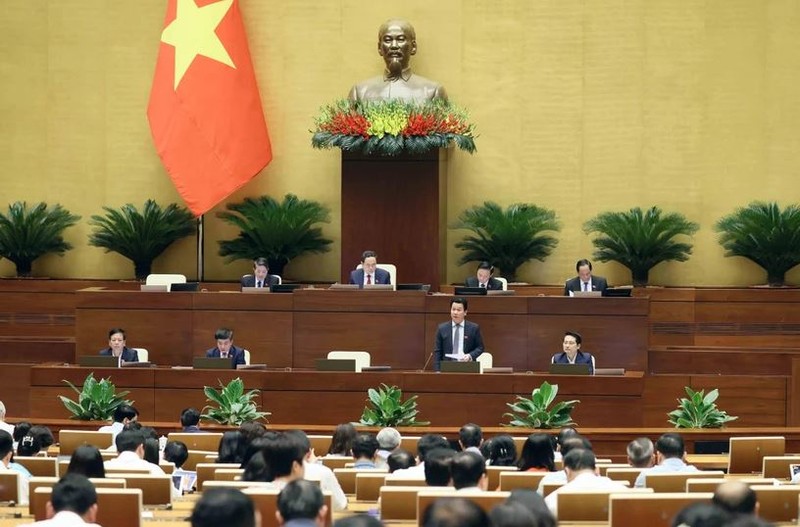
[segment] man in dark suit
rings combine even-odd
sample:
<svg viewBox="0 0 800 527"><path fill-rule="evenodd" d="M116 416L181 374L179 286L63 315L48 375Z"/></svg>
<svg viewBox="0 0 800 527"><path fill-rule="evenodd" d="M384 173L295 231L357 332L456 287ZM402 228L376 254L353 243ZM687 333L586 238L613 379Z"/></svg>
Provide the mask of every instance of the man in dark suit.
<svg viewBox="0 0 800 527"><path fill-rule="evenodd" d="M493 266L488 262L484 261L479 264L476 272L476 276L468 277L465 281L465 287L480 287L485 288L488 290L502 290L503 286L502 282L492 276L493 270Z"/></svg>
<svg viewBox="0 0 800 527"><path fill-rule="evenodd" d="M241 280L241 287L249 287L268 288L272 285L276 285L280 282L277 276L268 274L268 262L266 258L261 257L254 260L253 269L253 274L244 275Z"/></svg>
<svg viewBox="0 0 800 527"><path fill-rule="evenodd" d="M572 296L570 292L580 292L595 291L604 293L608 286L605 278L598 276L592 274L592 263L586 259L581 259L576 264L576 269L578 276L565 282L564 296Z"/></svg>
<svg viewBox="0 0 800 527"><path fill-rule="evenodd" d="M349 284L357 284L362 289L364 285L383 284L391 284L391 277L389 272L377 267L377 255L375 251L368 250L363 252L361 262L362 268L351 271Z"/></svg>
<svg viewBox="0 0 800 527"><path fill-rule="evenodd" d="M442 360L474 361L485 351L479 326L472 322L465 320L467 313L468 304L466 299L459 297L451 298L450 307L451 321L440 324L437 330L434 348L434 371L440 371L440 364ZM451 357L447 355L457 355L461 358Z"/></svg>
<svg viewBox="0 0 800 527"><path fill-rule="evenodd" d="M101 355L120 357L122 362L139 362L138 354L137 350L126 347L126 335L124 329L120 328L113 328L108 332L109 342L109 346L99 351L100 356Z"/></svg>
<svg viewBox="0 0 800 527"><path fill-rule="evenodd" d="M225 328L220 328L215 333L216 347L206 351L206 357L211 358L230 358L231 362L231 368L235 370L238 364L246 364L244 349L233 345L233 330Z"/></svg>
<svg viewBox="0 0 800 527"><path fill-rule="evenodd" d="M589 375L594 375L594 360L591 354L580 351L582 340L580 333L569 331L565 332L562 345L563 351L554 355L551 360L551 363L570 364L589 364Z"/></svg>

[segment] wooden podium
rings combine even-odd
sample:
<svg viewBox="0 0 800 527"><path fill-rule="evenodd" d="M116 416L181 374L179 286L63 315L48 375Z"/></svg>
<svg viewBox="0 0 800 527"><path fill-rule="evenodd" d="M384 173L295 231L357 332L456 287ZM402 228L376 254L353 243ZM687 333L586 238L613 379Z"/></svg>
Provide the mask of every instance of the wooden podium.
<svg viewBox="0 0 800 527"><path fill-rule="evenodd" d="M403 155L394 157L370 156L342 151L342 181L341 186L342 220L341 282L348 283L350 273L360 262L362 252L369 249L378 252L378 263L393 263L397 268L396 283L422 283L431 285L431 290L436 291L445 275L447 224L446 220L447 174L448 150L442 149L419 155Z"/></svg>

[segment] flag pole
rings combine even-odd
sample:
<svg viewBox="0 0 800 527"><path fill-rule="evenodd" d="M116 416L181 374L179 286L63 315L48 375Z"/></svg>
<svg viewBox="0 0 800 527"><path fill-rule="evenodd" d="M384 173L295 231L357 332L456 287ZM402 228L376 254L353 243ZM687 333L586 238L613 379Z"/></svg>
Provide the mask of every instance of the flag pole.
<svg viewBox="0 0 800 527"><path fill-rule="evenodd" d="M204 215L200 215L197 220L197 278L199 282L204 282Z"/></svg>

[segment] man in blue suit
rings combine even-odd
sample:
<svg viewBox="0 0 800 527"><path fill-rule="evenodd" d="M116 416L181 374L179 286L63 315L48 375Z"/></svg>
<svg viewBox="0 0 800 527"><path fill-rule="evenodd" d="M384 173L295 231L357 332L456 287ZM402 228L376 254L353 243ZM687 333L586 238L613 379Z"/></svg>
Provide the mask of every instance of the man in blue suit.
<svg viewBox="0 0 800 527"><path fill-rule="evenodd" d="M253 265L253 274L244 275L241 280L241 287L251 287L268 288L279 283L277 276L268 274L269 267L267 258L260 257L255 259Z"/></svg>
<svg viewBox="0 0 800 527"><path fill-rule="evenodd" d="M128 348L126 345L126 335L124 329L120 328L113 328L108 332L109 342L109 346L99 351L100 355L119 357L122 362L139 362L138 353L136 349Z"/></svg>
<svg viewBox="0 0 800 527"><path fill-rule="evenodd" d="M580 350L582 341L582 337L579 333L571 331L567 331L564 336L563 345L563 351L554 355L551 360L552 363L575 364L589 364L589 374L594 376L594 360L591 354Z"/></svg>
<svg viewBox="0 0 800 527"><path fill-rule="evenodd" d="M385 270L377 268L377 255L375 251L368 250L363 252L361 262L362 268L351 271L349 284L357 284L362 289L364 285L383 284L390 284L391 280L390 273Z"/></svg>
<svg viewBox="0 0 800 527"><path fill-rule="evenodd" d="M585 259L581 259L576 264L576 269L578 276L566 281L564 291L564 296L571 296L575 292L599 292L604 294L608 286L605 278L592 274L592 265L590 261Z"/></svg>
<svg viewBox="0 0 800 527"><path fill-rule="evenodd" d="M216 347L206 351L206 357L211 358L230 358L231 362L231 368L235 370L238 364L246 364L245 358L244 349L233 345L233 330L225 328L220 328L215 333Z"/></svg>
<svg viewBox="0 0 800 527"><path fill-rule="evenodd" d="M484 347L481 333L478 325L465 319L467 312L468 304L466 299L459 297L454 297L450 303L450 309L451 321L440 324L437 330L434 348L434 371L440 371L440 364L442 360L474 361L483 353Z"/></svg>

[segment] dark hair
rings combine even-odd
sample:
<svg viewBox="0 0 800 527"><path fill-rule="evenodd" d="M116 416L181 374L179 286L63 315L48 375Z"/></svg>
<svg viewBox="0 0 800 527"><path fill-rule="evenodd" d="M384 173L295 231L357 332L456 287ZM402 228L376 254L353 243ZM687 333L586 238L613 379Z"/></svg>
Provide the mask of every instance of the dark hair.
<svg viewBox="0 0 800 527"><path fill-rule="evenodd" d="M571 450L580 448L586 450L592 450L592 445L587 439L582 436L578 435L565 439L561 445L561 450L562 456L566 456Z"/></svg>
<svg viewBox="0 0 800 527"><path fill-rule="evenodd" d="M337 425L331 438L331 444L328 451L328 455L339 455L350 456L356 433L355 427L350 422Z"/></svg>
<svg viewBox="0 0 800 527"><path fill-rule="evenodd" d="M505 434L494 437L490 445L489 464L493 466L514 466L517 456L516 446L513 439L510 435Z"/></svg>
<svg viewBox="0 0 800 527"><path fill-rule="evenodd" d="M131 405L125 404L121 404L114 410L113 417L114 422L122 422L126 419L133 420L138 417L139 413L137 409Z"/></svg>
<svg viewBox="0 0 800 527"><path fill-rule="evenodd" d="M626 451L628 459L633 466L639 468L645 468L649 466L653 456L654 450L654 446L651 440L646 437L641 437L633 440L627 445Z"/></svg>
<svg viewBox="0 0 800 527"><path fill-rule="evenodd" d="M246 446L243 434L238 431L227 431L223 433L218 446L218 452L217 463L242 463Z"/></svg>
<svg viewBox="0 0 800 527"><path fill-rule="evenodd" d="M564 336L564 337L571 336L575 339L577 345L581 345L582 343L582 338L580 334L574 331L565 331Z"/></svg>
<svg viewBox="0 0 800 527"><path fill-rule="evenodd" d="M656 443L656 450L666 458L681 458L685 452L683 437L676 433L665 433L660 436Z"/></svg>
<svg viewBox="0 0 800 527"><path fill-rule="evenodd" d="M375 251L371 250L366 250L362 253L361 262L363 263L365 259L371 257L375 257L377 260L377 254Z"/></svg>
<svg viewBox="0 0 800 527"><path fill-rule="evenodd" d="M482 444L480 445L479 449L481 453L486 460L490 460L491 453L492 439L490 438L484 440Z"/></svg>
<svg viewBox="0 0 800 527"><path fill-rule="evenodd" d="M231 339L232 341L233 335L233 330L226 328L220 328L215 331L215 340L226 340Z"/></svg>
<svg viewBox="0 0 800 527"><path fill-rule="evenodd" d="M477 486L482 476L486 474L486 464L483 457L471 451L459 452L453 456L451 463L451 472L453 484L456 489Z"/></svg>
<svg viewBox="0 0 800 527"><path fill-rule="evenodd" d="M488 516L482 508L472 501L464 498L456 497L448 497L438 499L431 504L424 512L422 516L422 527L488 527L490 524Z"/></svg>
<svg viewBox="0 0 800 527"><path fill-rule="evenodd" d="M53 435L51 431L47 426L41 425L33 425L30 429L27 435L34 436L39 442L41 449L45 450L54 444L55 440Z"/></svg>
<svg viewBox="0 0 800 527"><path fill-rule="evenodd" d="M8 432L4 430L0 430L0 459L5 458L6 455L11 452L13 453L13 438Z"/></svg>
<svg viewBox="0 0 800 527"><path fill-rule="evenodd" d="M728 522L731 518L729 513L716 505L705 502L697 502L689 505L682 509L673 519L671 525L675 527L683 525L689 527L720 527L727 526Z"/></svg>
<svg viewBox="0 0 800 527"><path fill-rule="evenodd" d="M181 468L188 458L188 449L185 443L178 441L168 441L164 450L164 460L173 463L177 468Z"/></svg>
<svg viewBox="0 0 800 527"><path fill-rule="evenodd" d="M124 429L116 436L115 443L118 453L129 451L135 451L140 445L144 445L145 440L144 435L140 430L126 430Z"/></svg>
<svg viewBox="0 0 800 527"><path fill-rule="evenodd" d="M417 448L418 458L420 462L424 462L428 452L436 448L449 448L449 442L443 437L441 435L428 433L421 436L417 444Z"/></svg>
<svg viewBox="0 0 800 527"><path fill-rule="evenodd" d="M80 445L72 454L67 470L68 474L74 473L90 478L105 478L105 470L102 455L98 448L92 445Z"/></svg>
<svg viewBox="0 0 800 527"><path fill-rule="evenodd" d="M108 331L108 335L109 341L113 335L118 333L122 335L124 341L126 338L126 333L124 329L120 328L112 328Z"/></svg>
<svg viewBox="0 0 800 527"><path fill-rule="evenodd" d="M246 481L265 481L270 482L279 477L284 477L291 474L295 463L302 465L304 455L298 443L290 434L278 433L273 436L267 435L257 441L263 445L257 452L255 452L247 463L242 479Z"/></svg>
<svg viewBox="0 0 800 527"><path fill-rule="evenodd" d="M194 508L190 518L192 527L218 527L222 524L226 527L255 527L255 507L252 500L238 489L230 488L212 488L202 493Z"/></svg>
<svg viewBox="0 0 800 527"><path fill-rule="evenodd" d="M751 489L750 486L745 483L737 481L726 481L718 486L714 493L711 502L716 505L731 513L742 514L754 514L756 508L757 500L756 492Z"/></svg>
<svg viewBox="0 0 800 527"><path fill-rule="evenodd" d="M264 257L257 257L259 258L254 259L253 264L254 269L257 267L262 266L268 269L269 269L269 266L268 259Z"/></svg>
<svg viewBox="0 0 800 527"><path fill-rule="evenodd" d="M379 446L378 442L374 434L363 433L356 436L353 442L352 451L352 455L355 460L363 457L373 459L377 450L378 450Z"/></svg>
<svg viewBox="0 0 800 527"><path fill-rule="evenodd" d="M590 271L592 270L592 266L591 262L587 259L581 259L577 261L576 266L576 272L579 272L580 267L584 266L588 266Z"/></svg>
<svg viewBox="0 0 800 527"><path fill-rule="evenodd" d="M91 507L97 503L97 495L94 486L85 476L78 474L67 474L58 481L53 487L51 497L51 501L53 508L56 512L67 511L73 512L79 515L85 514Z"/></svg>
<svg viewBox="0 0 800 527"><path fill-rule="evenodd" d="M562 445L565 440L571 437L578 436L580 435L575 428L570 426L571 427L564 427L560 429L557 435L557 443L559 446Z"/></svg>
<svg viewBox="0 0 800 527"><path fill-rule="evenodd" d="M479 447L482 441L482 431L479 425L473 423L469 423L462 426L459 432L459 440L464 448L473 447Z"/></svg>
<svg viewBox="0 0 800 527"><path fill-rule="evenodd" d="M245 446L242 458L241 467L245 468L255 454L262 451L270 441L273 441L277 436L279 432L269 431L262 436L255 439Z"/></svg>
<svg viewBox="0 0 800 527"><path fill-rule="evenodd" d="M306 433L301 430L296 429L286 431L285 434L289 435L296 442L302 453L303 457L310 452L311 448L311 443Z"/></svg>
<svg viewBox="0 0 800 527"><path fill-rule="evenodd" d="M555 471L554 454L551 437L547 434L541 433L534 433L529 435L524 444L521 451L520 458L517 465L520 471L526 471L531 468L543 468L550 472Z"/></svg>
<svg viewBox="0 0 800 527"><path fill-rule="evenodd" d="M31 422L24 421L16 424L13 431L13 440L18 443L26 434L27 436L32 426Z"/></svg>
<svg viewBox="0 0 800 527"><path fill-rule="evenodd" d="M520 504L533 513L536 521L532 524L532 527L556 527L557 523L552 513L544 502L544 498L534 490L525 488L527 489L516 489L511 492L506 503L511 503Z"/></svg>
<svg viewBox="0 0 800 527"><path fill-rule="evenodd" d="M255 421L248 421L241 424L238 429L242 436L244 443L246 444L250 443L254 439L263 436L267 430L263 423Z"/></svg>
<svg viewBox="0 0 800 527"><path fill-rule="evenodd" d="M480 269L489 270L491 274L495 268L487 261L484 261L480 262L476 270L482 270Z"/></svg>
<svg viewBox="0 0 800 527"><path fill-rule="evenodd" d="M387 461L388 469L390 473L400 469L405 469L415 465L414 457L407 451L400 449L395 450L388 456Z"/></svg>
<svg viewBox="0 0 800 527"><path fill-rule="evenodd" d="M533 512L520 503L507 501L496 506L490 510L489 515L490 522L493 527L530 527L536 525L536 519Z"/></svg>
<svg viewBox="0 0 800 527"><path fill-rule="evenodd" d="M436 448L427 453L424 465L424 470L425 480L428 486L449 486L451 479L451 465L453 457L457 452L449 448Z"/></svg>
<svg viewBox="0 0 800 527"><path fill-rule="evenodd" d="M323 494L318 484L300 479L289 482L280 492L277 498L277 508L284 522L296 519L314 519L319 515L320 511L324 504Z"/></svg>
<svg viewBox="0 0 800 527"><path fill-rule="evenodd" d="M569 451L563 458L563 466L573 471L592 470L596 469L596 459L594 454L591 450L587 450L582 448L576 448Z"/></svg>
<svg viewBox="0 0 800 527"><path fill-rule="evenodd" d="M157 465L159 464L160 459L159 452L160 454L159 441L160 440L149 437L147 437L144 442L144 452L143 459L148 462Z"/></svg>
<svg viewBox="0 0 800 527"><path fill-rule="evenodd" d="M180 421L183 427L195 426L199 424L200 420L200 412L195 408L186 408L181 412Z"/></svg>
<svg viewBox="0 0 800 527"><path fill-rule="evenodd" d="M158 440L159 438L158 434L153 427L145 426L140 426L139 430L141 431L145 439L154 439ZM137 422L131 422L133 423L128 424L134 424L141 425Z"/></svg>
<svg viewBox="0 0 800 527"><path fill-rule="evenodd" d="M38 438L29 434L25 436L18 442L16 455L21 456L36 456L41 450L41 444Z"/></svg>
<svg viewBox="0 0 800 527"><path fill-rule="evenodd" d="M344 517L335 521L333 527L383 527L384 524L379 520L370 514L356 514Z"/></svg>
<svg viewBox="0 0 800 527"><path fill-rule="evenodd" d="M464 311L468 311L468 302L466 298L460 297L455 297L451 298L450 303L451 309L453 304L461 304L463 307Z"/></svg>

